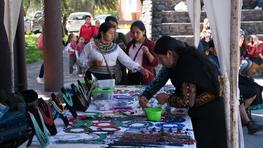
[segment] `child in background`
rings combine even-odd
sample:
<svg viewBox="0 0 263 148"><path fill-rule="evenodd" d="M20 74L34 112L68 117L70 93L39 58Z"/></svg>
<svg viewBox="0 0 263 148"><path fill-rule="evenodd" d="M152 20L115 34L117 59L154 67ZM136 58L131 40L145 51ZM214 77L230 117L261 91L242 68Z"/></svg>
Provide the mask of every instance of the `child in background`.
<svg viewBox="0 0 263 148"><path fill-rule="evenodd" d="M81 53L83 52L85 44L85 38L82 36L80 36L78 40L78 43L75 49L76 60L77 62L78 68L78 72L79 76L83 75L85 72L85 68L82 66L81 61L82 60Z"/></svg>
<svg viewBox="0 0 263 148"><path fill-rule="evenodd" d="M44 50L43 35L43 33L40 33L39 37L37 39L37 46L38 48L41 52L43 55ZM37 78L37 82L40 84L44 84L44 64L43 62L40 69L39 76Z"/></svg>
<svg viewBox="0 0 263 148"><path fill-rule="evenodd" d="M74 34L70 34L68 37L67 43L66 50L69 56L69 73L72 74L73 72L73 66L76 62L76 58L75 49L77 45L77 43L76 45L77 40L76 36Z"/></svg>
<svg viewBox="0 0 263 148"><path fill-rule="evenodd" d="M98 31L94 34L98 34L99 29L100 25L101 24L99 20L96 20L95 23L95 25L97 29L96 31Z"/></svg>

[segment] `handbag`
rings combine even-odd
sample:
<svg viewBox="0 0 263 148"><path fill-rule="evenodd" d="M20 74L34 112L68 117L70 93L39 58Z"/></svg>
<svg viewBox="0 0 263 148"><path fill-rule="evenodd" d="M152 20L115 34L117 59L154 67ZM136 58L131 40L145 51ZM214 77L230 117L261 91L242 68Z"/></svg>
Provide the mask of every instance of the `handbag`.
<svg viewBox="0 0 263 148"><path fill-rule="evenodd" d="M30 125L30 120L27 114L27 109L26 104L23 97L22 98L21 94L17 94L11 93L13 94L2 96L1 94L0 99L1 97L8 98L3 102L1 102L10 108L3 116L0 121L0 147L5 146L5 144L10 146L11 147L17 147L26 141L31 136L33 131Z"/></svg>

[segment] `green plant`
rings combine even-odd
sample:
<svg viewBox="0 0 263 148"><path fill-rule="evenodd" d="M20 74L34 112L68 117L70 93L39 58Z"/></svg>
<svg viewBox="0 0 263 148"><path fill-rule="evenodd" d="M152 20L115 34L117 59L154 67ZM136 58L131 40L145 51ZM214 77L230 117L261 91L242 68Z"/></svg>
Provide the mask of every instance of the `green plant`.
<svg viewBox="0 0 263 148"><path fill-rule="evenodd" d="M25 35L26 47L26 63L29 64L33 63L39 60L43 59L43 56L41 52L37 47L37 35L27 34Z"/></svg>

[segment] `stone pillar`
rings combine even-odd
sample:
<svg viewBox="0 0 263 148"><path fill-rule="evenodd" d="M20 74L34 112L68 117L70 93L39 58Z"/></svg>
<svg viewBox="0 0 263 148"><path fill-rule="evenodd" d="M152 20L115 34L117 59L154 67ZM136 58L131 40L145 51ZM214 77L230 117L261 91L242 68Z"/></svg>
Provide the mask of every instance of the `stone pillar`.
<svg viewBox="0 0 263 148"><path fill-rule="evenodd" d="M60 90L63 85L64 82L63 77L64 76L63 71L63 60L62 39L62 27L61 23L62 17L61 8L61 4L60 0L44 0L44 20L43 35L45 49L44 50L44 67L45 91L51 92L55 92Z"/></svg>
<svg viewBox="0 0 263 148"><path fill-rule="evenodd" d="M152 0L144 0L143 2L142 17L141 19L144 23L146 28L147 36L147 37L151 39L152 37L152 22L153 4Z"/></svg>

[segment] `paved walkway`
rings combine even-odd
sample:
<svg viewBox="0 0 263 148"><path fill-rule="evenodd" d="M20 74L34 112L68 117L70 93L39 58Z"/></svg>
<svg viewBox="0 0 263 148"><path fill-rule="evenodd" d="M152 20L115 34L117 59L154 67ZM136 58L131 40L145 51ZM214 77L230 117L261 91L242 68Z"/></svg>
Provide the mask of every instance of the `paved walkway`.
<svg viewBox="0 0 263 148"><path fill-rule="evenodd" d="M44 85L42 84L38 84L36 80L37 76L38 76L40 67L43 61L40 61L33 64L28 64L27 67L28 74L27 72L28 87L29 89L33 89L37 91L40 95L44 95L48 97L50 93L48 93L44 92ZM247 129L244 127L243 129L245 145L245 148L262 148L263 146L263 131L257 132L256 134L252 135L248 135L247 133ZM64 64L64 83L76 82L78 78L79 79L84 79L77 76L72 75L68 73L68 59L67 55L65 55L63 56ZM255 121L260 124L263 124L263 112L259 113L261 114L252 114ZM263 78L259 78L258 80L257 78L257 82L263 85Z"/></svg>
<svg viewBox="0 0 263 148"><path fill-rule="evenodd" d="M36 78L38 77L40 68L43 62L42 60L32 64L27 64L27 73L28 89L33 89L37 91L39 95L45 95L47 96L51 93L49 92L45 92L44 89L44 84L38 84ZM64 77L64 84L70 83L71 82L75 82L79 79L84 79L75 75L69 74L68 57L65 53L63 56L64 65L63 63Z"/></svg>

